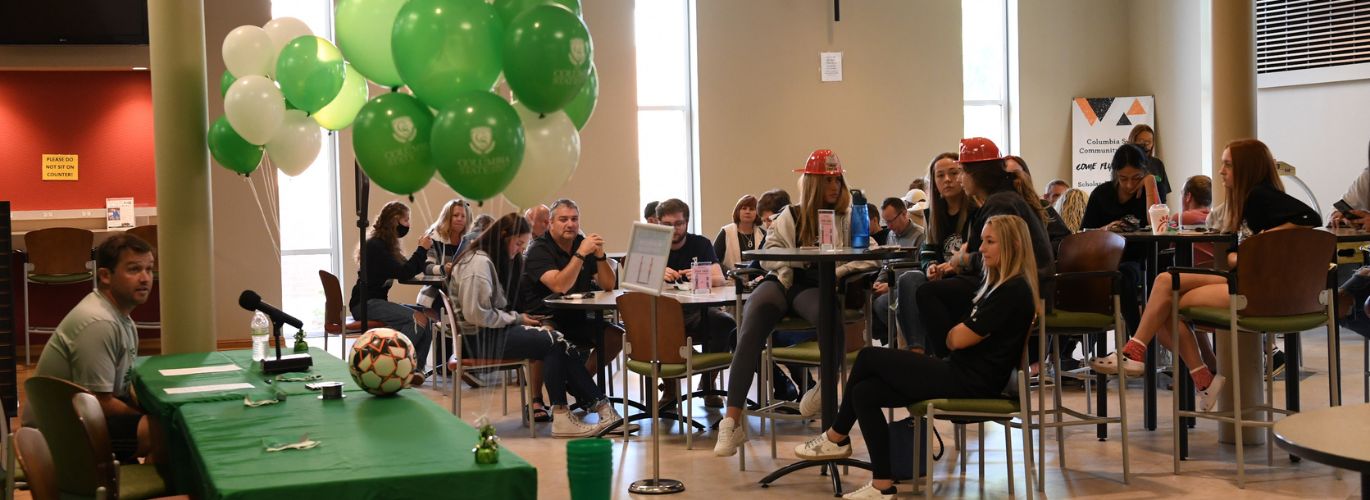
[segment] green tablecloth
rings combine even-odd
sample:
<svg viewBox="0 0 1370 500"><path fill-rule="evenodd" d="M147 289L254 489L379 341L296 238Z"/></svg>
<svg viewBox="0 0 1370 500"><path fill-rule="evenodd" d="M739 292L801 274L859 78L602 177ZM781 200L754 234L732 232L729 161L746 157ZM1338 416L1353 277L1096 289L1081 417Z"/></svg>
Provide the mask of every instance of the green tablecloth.
<svg viewBox="0 0 1370 500"><path fill-rule="evenodd" d="M365 393L353 382L344 362L322 350L310 348L314 363L310 373L323 374L323 381L344 381L345 400L323 402L301 382L267 382L248 350L139 357L132 371L131 381L143 408L166 424L172 485L177 492L198 494L206 498L347 498L415 498L419 497L536 498L536 469L511 452L503 449L500 465L475 466L470 450L476 442L476 431L412 389L392 398L377 398ZM317 449L264 453L263 437L294 441L304 434L322 443ZM159 370L235 363L244 370L164 377ZM164 389L230 383L252 383L252 389L170 395ZM278 389L289 395L284 403L254 408L243 406L243 397L265 398Z"/></svg>
<svg viewBox="0 0 1370 500"><path fill-rule="evenodd" d="M245 396L251 396L255 399L265 398L279 388L289 396L312 394L316 392L306 388L304 382L266 382L275 377L262 374L259 364L251 361L251 350L232 351L139 357L133 368L131 382L142 406L150 414L156 415L168 421L178 407L187 403L222 401L242 401ZM314 361L309 373L323 375L322 380L343 382L345 392L360 391L359 387L353 382L344 362L320 349L311 347L310 353ZM231 383L250 383L254 388L214 392L203 392L171 395L164 391L168 388L188 387ZM225 364L234 364L244 369L238 371L172 376L163 376L160 371L166 369L186 368Z"/></svg>
<svg viewBox="0 0 1370 500"><path fill-rule="evenodd" d="M537 498L536 469L508 450L502 450L500 464L476 465L471 450L477 439L476 431L415 391L404 391L396 397L381 398L362 393L349 393L342 401L323 401L309 397L290 398L282 404L253 408L229 401L182 405L178 414L178 423L198 455L203 483L199 493L207 499L288 498L293 500L318 499L478 498L483 499ZM305 435L321 443L314 449L266 453L264 442L295 442Z"/></svg>

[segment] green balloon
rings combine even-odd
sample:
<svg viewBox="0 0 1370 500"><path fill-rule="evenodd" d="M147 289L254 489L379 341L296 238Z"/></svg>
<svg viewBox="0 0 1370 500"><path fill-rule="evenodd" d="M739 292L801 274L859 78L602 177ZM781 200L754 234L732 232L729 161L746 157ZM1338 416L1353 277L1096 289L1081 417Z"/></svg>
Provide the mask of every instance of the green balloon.
<svg viewBox="0 0 1370 500"><path fill-rule="evenodd" d="M337 5L335 17L337 42L340 49L361 74L380 85L394 87L404 85L397 70L391 47L392 31L398 12L407 0L341 0Z"/></svg>
<svg viewBox="0 0 1370 500"><path fill-rule="evenodd" d="M368 96L368 88L365 78L351 64L345 64L346 75L342 89L331 102L312 116L316 122L326 129L336 131L347 127L352 123L361 107L366 103Z"/></svg>
<svg viewBox="0 0 1370 500"><path fill-rule="evenodd" d="M500 194L512 181L522 162L525 148L525 136L520 117L512 106L497 95L483 91L462 93L439 115L433 127L432 151L438 172L452 189L467 199L486 200Z"/></svg>
<svg viewBox="0 0 1370 500"><path fill-rule="evenodd" d="M393 28L392 49L399 74L416 96L431 107L443 109L463 92L491 90L499 75L502 65L500 47L504 32L495 9L481 0L410 0L400 11Z"/></svg>
<svg viewBox="0 0 1370 500"><path fill-rule="evenodd" d="M287 101L299 109L312 114L321 109L334 99L342 88L345 77L344 61L341 52L327 40L311 35L304 35L291 41L281 50L276 67L276 78Z"/></svg>
<svg viewBox="0 0 1370 500"><path fill-rule="evenodd" d="M560 5L571 11L579 18L582 14L581 6L579 0L493 0L493 5L499 13L502 22L505 27L527 9L537 5L546 4L553 4Z"/></svg>
<svg viewBox="0 0 1370 500"><path fill-rule="evenodd" d="M213 123L209 129L207 137L208 146L214 159L223 166L242 175L248 175L255 171L261 161L263 154L263 148L249 143L238 134L231 126L225 116L221 116Z"/></svg>
<svg viewBox="0 0 1370 500"><path fill-rule="evenodd" d="M220 87L221 85L221 97L225 96L232 83L236 81L236 77L233 76L229 71L225 70L221 76Z"/></svg>
<svg viewBox="0 0 1370 500"><path fill-rule="evenodd" d="M357 161L365 173L379 186L392 193L407 195L422 189L435 174L430 148L433 124L432 114L424 105L412 96L401 93L388 93L368 101L358 113L353 128L353 145Z"/></svg>
<svg viewBox="0 0 1370 500"><path fill-rule="evenodd" d="M503 45L505 65L504 75L517 99L531 110L544 114L561 110L579 93L588 79L593 56L592 41L585 23L567 9L558 5L544 4L528 8L511 23Z"/></svg>
<svg viewBox="0 0 1370 500"><path fill-rule="evenodd" d="M588 80L579 93L565 106L564 111L574 124L577 130L582 130L592 115L596 106L599 93L596 67L592 64Z"/></svg>

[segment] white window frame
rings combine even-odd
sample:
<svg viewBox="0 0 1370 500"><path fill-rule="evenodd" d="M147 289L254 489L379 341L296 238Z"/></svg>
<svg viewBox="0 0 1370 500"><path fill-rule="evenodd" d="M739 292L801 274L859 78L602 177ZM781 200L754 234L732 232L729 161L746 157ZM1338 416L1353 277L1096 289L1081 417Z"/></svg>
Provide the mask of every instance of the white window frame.
<svg viewBox="0 0 1370 500"><path fill-rule="evenodd" d="M680 113L685 121L683 142L687 145L684 149L687 156L685 163L690 172L686 177L687 182L685 198L691 206L690 232L700 235L700 218L697 214L703 214L702 199L698 188L700 181L699 148L697 138L699 134L696 113L696 104L698 100L697 34L696 0L685 0L683 3L686 32L685 54L687 86L683 105L637 105L639 115L644 111L670 111ZM643 207L648 200L644 200L639 190L639 201L637 206ZM638 172L642 171L641 159L639 155ZM639 175L640 183L643 178Z"/></svg>
<svg viewBox="0 0 1370 500"><path fill-rule="evenodd" d="M1014 155L1020 154L1020 129L1019 125L1020 117L1016 104L1019 99L1018 76L1019 67L1018 54L1018 29L1017 25L1018 11L1018 0L997 0L1003 2L1005 14L1002 27L1004 35L1002 48L1005 62L1003 86L1003 92L1000 99L963 99L963 121L964 119L964 108L970 106L998 106L1004 128L1002 135L1005 139L1006 144L999 144L1001 150ZM967 14L962 8L962 17ZM963 48L963 66L965 53Z"/></svg>

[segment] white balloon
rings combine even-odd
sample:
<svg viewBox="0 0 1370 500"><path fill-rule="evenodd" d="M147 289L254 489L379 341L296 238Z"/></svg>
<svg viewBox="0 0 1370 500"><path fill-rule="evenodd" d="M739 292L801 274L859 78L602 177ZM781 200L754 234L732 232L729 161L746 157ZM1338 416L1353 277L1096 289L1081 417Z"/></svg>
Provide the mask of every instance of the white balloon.
<svg viewBox="0 0 1370 500"><path fill-rule="evenodd" d="M539 117L539 113L530 110L516 102L514 106L524 125L526 142L523 161L514 179L502 194L513 204L524 208L547 202L569 179L577 166L580 153L580 139L574 124L565 113L560 111Z"/></svg>
<svg viewBox="0 0 1370 500"><path fill-rule="evenodd" d="M274 82L263 76L254 75L239 78L231 85L224 99L225 116L235 131L248 142L255 145L263 145L270 141L279 129L286 110L283 95Z"/></svg>
<svg viewBox="0 0 1370 500"><path fill-rule="evenodd" d="M245 25L234 29L225 37L222 47L222 57L229 72L235 77L240 79L246 76L257 75L264 76L275 74L273 65L275 58L271 37L261 27Z"/></svg>
<svg viewBox="0 0 1370 500"><path fill-rule="evenodd" d="M280 128L265 148L273 164L288 176L296 176L304 172L313 162L319 153L321 144L321 134L319 125L304 112L299 110L287 110Z"/></svg>
<svg viewBox="0 0 1370 500"><path fill-rule="evenodd" d="M272 41L270 69L273 75L274 73L277 59L282 49L291 41L301 36L313 35L312 30L301 20L291 17L281 17L269 21L262 27Z"/></svg>

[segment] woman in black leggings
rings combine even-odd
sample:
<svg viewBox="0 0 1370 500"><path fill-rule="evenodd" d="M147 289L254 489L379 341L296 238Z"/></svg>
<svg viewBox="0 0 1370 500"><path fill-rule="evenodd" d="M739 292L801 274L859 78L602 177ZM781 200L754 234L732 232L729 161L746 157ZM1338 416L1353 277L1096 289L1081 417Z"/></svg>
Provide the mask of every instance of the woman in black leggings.
<svg viewBox="0 0 1370 500"><path fill-rule="evenodd" d="M866 441L873 468L873 479L869 485L843 496L849 499L890 499L895 493L891 468L888 424L882 409L905 406L924 400L942 398L988 398L1000 395L1023 351L1027 334L1037 310L1038 285L1035 255L1026 222L1015 214L990 217L982 229L980 251L985 273L969 317L949 331L945 343L951 354L948 361L910 351L870 347L861 350L849 374L839 411L831 428L795 448L795 455L802 459L825 460L845 458L851 455L849 434L853 425L859 422Z"/></svg>

